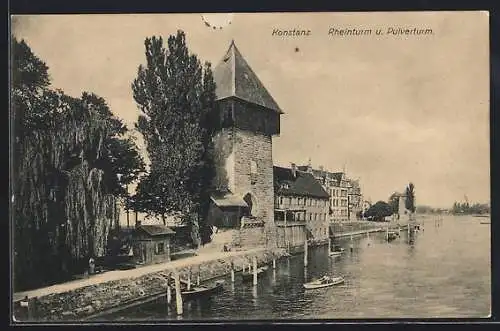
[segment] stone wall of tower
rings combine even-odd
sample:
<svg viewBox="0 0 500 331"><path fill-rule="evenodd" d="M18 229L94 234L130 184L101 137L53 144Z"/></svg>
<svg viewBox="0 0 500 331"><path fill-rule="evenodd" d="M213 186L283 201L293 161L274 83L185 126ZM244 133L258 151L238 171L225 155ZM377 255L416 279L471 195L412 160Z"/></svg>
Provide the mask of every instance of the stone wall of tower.
<svg viewBox="0 0 500 331"><path fill-rule="evenodd" d="M213 140L214 144L214 158L215 168L214 187L220 192L230 191L234 193L234 160L235 152L234 154L233 129L229 128L225 128L218 132L217 132Z"/></svg>
<svg viewBox="0 0 500 331"><path fill-rule="evenodd" d="M272 137L263 134L233 128L229 129L223 129L217 133L214 139L216 170L215 185L221 191L228 190L243 197L250 192L254 199L252 215L264 221L267 226L272 226L274 222L274 197L273 174L272 147Z"/></svg>
<svg viewBox="0 0 500 331"><path fill-rule="evenodd" d="M237 129L234 129L233 143L234 149L234 192L244 197L249 192L255 199L252 215L264 221L267 227L273 225L274 221L274 193L273 178L272 137L261 134ZM257 169L252 169L252 161L253 165Z"/></svg>

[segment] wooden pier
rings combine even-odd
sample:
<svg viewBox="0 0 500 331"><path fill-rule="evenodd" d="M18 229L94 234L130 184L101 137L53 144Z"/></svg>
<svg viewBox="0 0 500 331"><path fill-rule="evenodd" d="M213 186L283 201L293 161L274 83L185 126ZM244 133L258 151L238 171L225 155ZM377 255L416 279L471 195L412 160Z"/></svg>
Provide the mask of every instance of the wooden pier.
<svg viewBox="0 0 500 331"><path fill-rule="evenodd" d="M363 235L365 235L368 233L382 232L386 230L385 229L381 227L380 228L366 229L364 230L352 231L340 233L338 233L331 235L331 238L339 238Z"/></svg>

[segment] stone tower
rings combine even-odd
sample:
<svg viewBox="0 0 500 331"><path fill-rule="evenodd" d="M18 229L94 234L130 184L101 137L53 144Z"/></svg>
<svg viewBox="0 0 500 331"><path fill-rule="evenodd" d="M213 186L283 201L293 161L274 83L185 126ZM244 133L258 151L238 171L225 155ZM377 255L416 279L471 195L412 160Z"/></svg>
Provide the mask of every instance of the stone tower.
<svg viewBox="0 0 500 331"><path fill-rule="evenodd" d="M274 198L272 144L272 137L280 133L280 115L283 113L273 98L260 81L243 57L232 40L227 52L221 61L214 69L214 79L216 83L218 131L214 139L214 143L216 159L216 174L215 183L218 191L236 197L239 201L243 200L248 205L247 212L251 218L264 225L266 232L274 230Z"/></svg>

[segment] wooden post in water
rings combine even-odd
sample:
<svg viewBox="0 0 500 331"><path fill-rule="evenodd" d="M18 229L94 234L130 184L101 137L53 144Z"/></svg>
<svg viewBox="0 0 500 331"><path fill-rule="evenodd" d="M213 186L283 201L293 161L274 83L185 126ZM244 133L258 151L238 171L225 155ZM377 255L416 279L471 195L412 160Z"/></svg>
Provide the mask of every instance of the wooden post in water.
<svg viewBox="0 0 500 331"><path fill-rule="evenodd" d="M167 286L167 291L166 295L167 303L169 306L171 303L171 288L170 284L168 285Z"/></svg>
<svg viewBox="0 0 500 331"><path fill-rule="evenodd" d="M170 275L168 275L167 284L166 294L167 304L170 305L171 303L171 296L172 298L171 291L171 282Z"/></svg>
<svg viewBox="0 0 500 331"><path fill-rule="evenodd" d="M283 219L285 224L285 227L283 229L283 236L285 239L285 248L288 253L290 253L290 242L288 241L288 237L287 235L288 231L286 229L286 211L285 209Z"/></svg>
<svg viewBox="0 0 500 331"><path fill-rule="evenodd" d="M306 267L308 263L308 251L307 238L304 242L304 266Z"/></svg>
<svg viewBox="0 0 500 331"><path fill-rule="evenodd" d="M273 254L273 259L272 263L273 267L273 270L276 269L276 258Z"/></svg>
<svg viewBox="0 0 500 331"><path fill-rule="evenodd" d="M255 255L253 258L253 284L254 286L257 285L257 259Z"/></svg>
<svg viewBox="0 0 500 331"><path fill-rule="evenodd" d="M233 283L235 282L235 278L234 263L235 262L231 261L231 282Z"/></svg>
<svg viewBox="0 0 500 331"><path fill-rule="evenodd" d="M192 270L190 266L188 270L187 286L187 290L190 291L191 289L191 282Z"/></svg>
<svg viewBox="0 0 500 331"><path fill-rule="evenodd" d="M197 278L196 282L197 286L199 286L201 282L201 272L199 267L198 269Z"/></svg>
<svg viewBox="0 0 500 331"><path fill-rule="evenodd" d="M180 274L177 272L175 276L175 283L176 301L176 305L177 315L182 315L183 313L183 303L181 291L180 280Z"/></svg>
<svg viewBox="0 0 500 331"><path fill-rule="evenodd" d="M332 238L328 237L328 251L330 254L331 250L331 239Z"/></svg>

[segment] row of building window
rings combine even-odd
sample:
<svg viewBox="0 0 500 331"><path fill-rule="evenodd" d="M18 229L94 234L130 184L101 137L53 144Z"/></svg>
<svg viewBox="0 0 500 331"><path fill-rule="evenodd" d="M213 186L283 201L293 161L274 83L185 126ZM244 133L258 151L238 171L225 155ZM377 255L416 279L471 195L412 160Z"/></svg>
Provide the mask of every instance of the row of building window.
<svg viewBox="0 0 500 331"><path fill-rule="evenodd" d="M332 207L346 207L348 206L348 202L347 199L332 199L331 204L332 202Z"/></svg>
<svg viewBox="0 0 500 331"><path fill-rule="evenodd" d="M295 220L300 221L324 221L328 220L328 214L326 213L313 213L302 212L298 213L295 213L294 218ZM281 216L280 219L282 220Z"/></svg>
<svg viewBox="0 0 500 331"><path fill-rule="evenodd" d="M343 189L330 189L330 195L333 196L347 197L347 190Z"/></svg>
<svg viewBox="0 0 500 331"><path fill-rule="evenodd" d="M301 197L276 197L275 199L275 203L281 205L287 204L288 205L308 206L321 207L325 207L329 204L327 200L322 200L309 198Z"/></svg>
<svg viewBox="0 0 500 331"><path fill-rule="evenodd" d="M348 211L347 209L343 209L341 210L333 210L332 213L333 211L332 215L335 216L348 216Z"/></svg>

